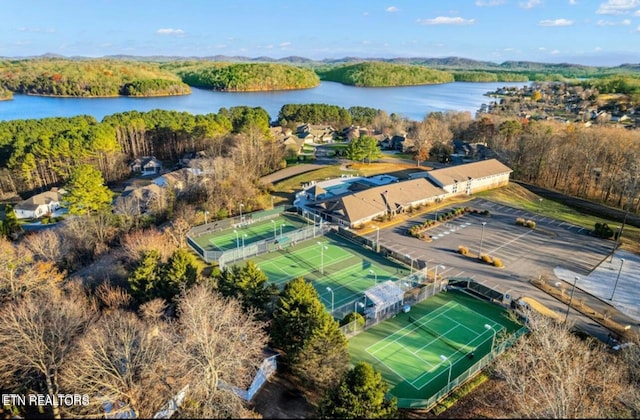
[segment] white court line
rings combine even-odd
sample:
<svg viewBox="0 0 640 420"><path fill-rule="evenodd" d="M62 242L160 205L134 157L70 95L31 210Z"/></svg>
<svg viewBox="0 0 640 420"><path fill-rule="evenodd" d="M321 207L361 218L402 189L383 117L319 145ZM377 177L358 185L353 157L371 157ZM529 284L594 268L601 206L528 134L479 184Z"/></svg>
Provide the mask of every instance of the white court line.
<svg viewBox="0 0 640 420"><path fill-rule="evenodd" d="M408 334L416 330L419 327L415 327L405 334L401 335L390 343L387 344L380 349L374 350L375 354L376 353L394 343ZM452 309L456 306L449 308L450 303L457 306L456 302L449 301L444 305L438 308L434 311L424 316L428 316L432 314L442 308L448 308L441 313L445 313L451 309ZM379 343L387 340L389 336L388 336L381 339L377 342L373 344L365 349L368 353L372 354L370 349L375 346ZM390 335L391 337L395 334L399 333L406 329L409 329L415 324L411 324L406 326ZM438 316L440 313L438 311Z"/></svg>

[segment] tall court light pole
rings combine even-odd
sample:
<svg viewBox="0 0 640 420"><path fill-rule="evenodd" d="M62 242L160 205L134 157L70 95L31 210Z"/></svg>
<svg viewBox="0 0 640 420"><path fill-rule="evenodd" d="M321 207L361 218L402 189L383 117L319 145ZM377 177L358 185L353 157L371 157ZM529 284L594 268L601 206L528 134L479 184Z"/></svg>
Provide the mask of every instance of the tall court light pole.
<svg viewBox="0 0 640 420"><path fill-rule="evenodd" d="M621 272L625 260L624 258L620 258L621 261L618 273L614 286L613 291L609 300L613 300L613 299Z"/></svg>
<svg viewBox="0 0 640 420"><path fill-rule="evenodd" d="M245 257L245 237L246 239L248 235L246 233L242 235L242 253L244 259Z"/></svg>
<svg viewBox="0 0 640 420"><path fill-rule="evenodd" d="M478 256L479 260L481 257L482 248L483 240L484 228L486 224L486 222L482 222L482 227L481 234L479 251Z"/></svg>
<svg viewBox="0 0 640 420"><path fill-rule="evenodd" d="M287 225L284 223L282 223L280 227L280 239L284 238L283 237L283 227Z"/></svg>
<svg viewBox="0 0 640 420"><path fill-rule="evenodd" d="M354 312L358 313L358 307L363 308L364 308L364 304L361 302L356 302L358 301L354 302Z"/></svg>
<svg viewBox="0 0 640 420"><path fill-rule="evenodd" d="M492 330L493 334L492 342L491 347L491 352L493 353L495 342L495 340L497 332L492 326L488 324L484 324L484 327L488 330Z"/></svg>
<svg viewBox="0 0 640 420"><path fill-rule="evenodd" d="M571 307L572 299L576 285L577 280L579 280L579 277L575 275L573 285L571 292L569 301L567 307L567 309L564 322L566 323L568 318L569 311Z"/></svg>
<svg viewBox="0 0 640 420"><path fill-rule="evenodd" d="M414 260L410 255L406 254L405 256L410 260L410 274L413 274L413 264Z"/></svg>
<svg viewBox="0 0 640 420"><path fill-rule="evenodd" d="M449 362L449 371L447 383L447 387L449 387L451 380L452 363L450 359L447 357L443 355L440 355L440 359L443 361L445 361Z"/></svg>
<svg viewBox="0 0 640 420"><path fill-rule="evenodd" d="M236 248L239 248L240 247L239 238L237 230L234 229L233 232L235 233L236 237Z"/></svg>
<svg viewBox="0 0 640 420"><path fill-rule="evenodd" d="M379 239L379 227L377 226L371 226L376 229L376 244L375 249L378 254L380 252Z"/></svg>
<svg viewBox="0 0 640 420"><path fill-rule="evenodd" d="M328 291L331 293L331 313L333 316L334 308L334 292L331 287L327 286L326 289Z"/></svg>
<svg viewBox="0 0 640 420"><path fill-rule="evenodd" d="M320 264L320 270L321 274L324 274L323 267L324 263L323 258L324 254L324 250L327 250L328 248L327 246L322 244L321 242L317 242L317 243L320 247L320 257L321 255Z"/></svg>
<svg viewBox="0 0 640 420"><path fill-rule="evenodd" d="M434 282L433 291L435 296L436 291L436 287L438 268L440 268L444 270L446 267L443 265L436 265L434 275Z"/></svg>
<svg viewBox="0 0 640 420"><path fill-rule="evenodd" d="M271 220L272 225L273 223L274 235L274 242L277 238L277 231L276 224L274 220Z"/></svg>
<svg viewBox="0 0 640 420"><path fill-rule="evenodd" d="M369 272L370 273L374 275L374 284L377 284L377 274L374 270L370 269Z"/></svg>
<svg viewBox="0 0 640 420"><path fill-rule="evenodd" d="M239 205L239 209L240 215L239 213L240 218L240 222L241 224L243 220L242 217L242 209L244 206L243 202L242 204L241 202Z"/></svg>

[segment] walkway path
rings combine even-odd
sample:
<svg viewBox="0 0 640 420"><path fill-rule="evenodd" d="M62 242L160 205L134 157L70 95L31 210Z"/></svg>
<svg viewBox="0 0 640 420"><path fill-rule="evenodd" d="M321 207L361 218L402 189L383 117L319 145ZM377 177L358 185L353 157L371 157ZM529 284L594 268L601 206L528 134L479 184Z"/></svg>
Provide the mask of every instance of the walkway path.
<svg viewBox="0 0 640 420"><path fill-rule="evenodd" d="M300 164L298 165L290 166L265 176L261 177L261 181L266 184L270 183L274 183L297 175L319 169L330 165L326 164Z"/></svg>

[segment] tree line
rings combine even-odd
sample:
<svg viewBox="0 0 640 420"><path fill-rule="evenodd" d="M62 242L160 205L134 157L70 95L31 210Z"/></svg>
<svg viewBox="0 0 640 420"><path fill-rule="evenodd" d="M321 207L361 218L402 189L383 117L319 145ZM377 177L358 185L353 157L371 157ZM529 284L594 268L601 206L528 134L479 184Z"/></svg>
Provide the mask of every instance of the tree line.
<svg viewBox="0 0 640 420"><path fill-rule="evenodd" d="M16 93L60 96L93 97L126 95L135 96L181 95L190 93L190 88L174 74L160 69L158 64L99 59L78 61L63 59L27 59L23 60L0 60L0 85L5 89Z"/></svg>
<svg viewBox="0 0 640 420"><path fill-rule="evenodd" d="M311 88L319 85L319 78L312 70L290 65L267 63L210 63L204 62L191 65L172 64L171 66L184 82L191 86L222 91L257 91L303 89Z"/></svg>
<svg viewBox="0 0 640 420"><path fill-rule="evenodd" d="M404 86L454 82L454 77L450 73L421 66L396 64L377 62L365 62L362 63L339 66L319 72L321 79L331 81L339 82L344 84L365 87Z"/></svg>

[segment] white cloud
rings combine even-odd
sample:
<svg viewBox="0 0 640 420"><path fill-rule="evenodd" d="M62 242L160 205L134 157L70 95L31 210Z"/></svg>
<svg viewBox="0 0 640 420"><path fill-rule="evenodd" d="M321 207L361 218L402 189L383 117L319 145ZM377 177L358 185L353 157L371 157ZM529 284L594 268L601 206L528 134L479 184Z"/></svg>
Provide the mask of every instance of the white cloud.
<svg viewBox="0 0 640 420"><path fill-rule="evenodd" d="M489 7L498 6L506 3L506 0L476 0L475 5L479 7Z"/></svg>
<svg viewBox="0 0 640 420"><path fill-rule="evenodd" d="M364 16L368 16L369 14L369 12L363 12L362 15Z"/></svg>
<svg viewBox="0 0 640 420"><path fill-rule="evenodd" d="M640 10L636 10L638 11L634 12L632 16L639 17L640 17Z"/></svg>
<svg viewBox="0 0 640 420"><path fill-rule="evenodd" d="M629 19L624 19L620 21L611 21L599 20L597 23L598 26L627 26L631 24L631 20Z"/></svg>
<svg viewBox="0 0 640 420"><path fill-rule="evenodd" d="M524 8L525 9L529 9L533 8L537 6L541 3L541 0L527 0L529 1L519 3L520 7Z"/></svg>
<svg viewBox="0 0 640 420"><path fill-rule="evenodd" d="M396 6L390 6L385 9L386 11L391 13L396 12L400 11L399 10Z"/></svg>
<svg viewBox="0 0 640 420"><path fill-rule="evenodd" d="M282 48L283 48L291 46L293 44L290 42L283 42L278 45Z"/></svg>
<svg viewBox="0 0 640 420"><path fill-rule="evenodd" d="M556 49L550 52L552 53L550 54L555 55L560 54L560 51Z"/></svg>
<svg viewBox="0 0 640 420"><path fill-rule="evenodd" d="M155 34L162 35L184 35L185 33L182 29L164 28L162 29L158 29Z"/></svg>
<svg viewBox="0 0 640 420"><path fill-rule="evenodd" d="M546 48L544 47L539 47L538 50L541 51L546 51Z"/></svg>
<svg viewBox="0 0 640 420"><path fill-rule="evenodd" d="M448 17L441 16L431 19L418 19L417 22L422 25L467 25L475 23L475 19L466 19L459 17Z"/></svg>
<svg viewBox="0 0 640 420"><path fill-rule="evenodd" d="M573 21L572 20L562 19L557 19L553 20L543 20L538 23L541 26L546 26L550 27L555 26L569 26L573 25Z"/></svg>
<svg viewBox="0 0 640 420"><path fill-rule="evenodd" d="M569 4L571 5L575 5L577 4L577 0L569 0Z"/></svg>
<svg viewBox="0 0 640 420"><path fill-rule="evenodd" d="M640 0L608 0L607 3L602 3L596 12L598 14L607 14L611 15L624 14L628 14L631 10L640 7Z"/></svg>
<svg viewBox="0 0 640 420"><path fill-rule="evenodd" d="M225 44L218 44L214 47L217 48L222 49L227 48L227 45Z"/></svg>
<svg viewBox="0 0 640 420"><path fill-rule="evenodd" d="M29 27L21 27L17 29L20 32L41 33L54 33L56 29L50 28Z"/></svg>

